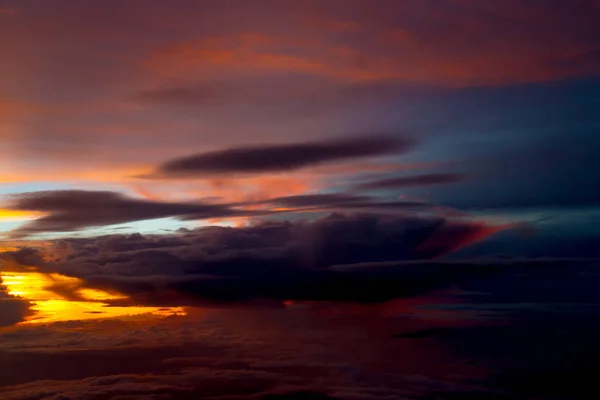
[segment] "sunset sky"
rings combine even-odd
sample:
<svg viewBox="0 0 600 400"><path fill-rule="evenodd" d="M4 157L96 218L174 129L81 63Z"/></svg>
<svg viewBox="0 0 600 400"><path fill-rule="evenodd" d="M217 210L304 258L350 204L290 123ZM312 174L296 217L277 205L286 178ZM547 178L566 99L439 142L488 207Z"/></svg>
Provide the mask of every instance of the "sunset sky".
<svg viewBox="0 0 600 400"><path fill-rule="evenodd" d="M598 261L600 257L600 1L593 0L0 0L0 398L9 400L322 399L370 400L480 397L528 399L575 398L589 389L586 367L600 352L590 344L600 325L590 322L600 311ZM555 375L577 389L568 393L550 383ZM566 368L558 359L573 360Z"/></svg>

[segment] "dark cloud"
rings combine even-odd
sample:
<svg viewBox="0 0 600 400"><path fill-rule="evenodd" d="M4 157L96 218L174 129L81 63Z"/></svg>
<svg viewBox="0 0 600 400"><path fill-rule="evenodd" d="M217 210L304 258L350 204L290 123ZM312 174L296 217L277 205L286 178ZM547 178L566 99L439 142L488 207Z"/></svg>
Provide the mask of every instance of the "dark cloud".
<svg viewBox="0 0 600 400"><path fill-rule="evenodd" d="M3 284L2 278L0 276L0 327L12 325L23 321L28 316L32 314L29 302L8 294L7 289Z"/></svg>
<svg viewBox="0 0 600 400"><path fill-rule="evenodd" d="M266 300L278 302L286 300L318 300L366 302L380 301L417 294L445 285L455 277L465 273L464 269L457 267L446 269L440 266L402 265L397 269L359 271L331 267L337 265L387 261L428 259L441 256L486 237L505 227L493 227L479 221L412 215L333 214L312 222L306 221L261 222L247 227L234 228L214 226L168 236L113 236L72 242L69 254L55 262L33 264L47 272L58 272L83 279L86 285L130 295L134 302L150 304L174 304L208 302L244 302ZM79 289L60 287L60 294L66 296L65 291ZM57 259L56 255L49 253L47 259ZM15 257L8 253L3 258ZM64 254L62 247L56 253ZM414 267L420 272L415 276Z"/></svg>
<svg viewBox="0 0 600 400"><path fill-rule="evenodd" d="M248 215L256 212L237 210L221 205L194 203L169 203L130 198L116 192L102 191L62 190L58 191L32 192L12 196L8 205L8 209L41 212L47 214L13 231L13 236L20 237L46 232L65 232L100 226L167 217L178 217L193 214L195 219Z"/></svg>
<svg viewBox="0 0 600 400"><path fill-rule="evenodd" d="M328 194L312 194L289 196L282 197L266 200L263 202L284 206L298 207L315 206L332 206L348 204L369 202L372 198L368 196L359 196L340 193L332 193Z"/></svg>
<svg viewBox="0 0 600 400"><path fill-rule="evenodd" d="M386 209L402 209L423 210L436 207L430 204L419 202L388 200L371 196L356 195L337 192L339 193L309 194L279 197L254 202L240 203L240 205L263 204L267 204L291 209L295 211L318 210L341 210L364 209L371 209L372 211Z"/></svg>
<svg viewBox="0 0 600 400"><path fill-rule="evenodd" d="M321 164L358 158L371 157L394 154L408 151L414 144L413 140L405 138L394 138L390 136L374 136L370 138L355 138L303 143L287 144L258 145L243 147L237 147L224 150L198 154L169 161L161 165L156 172L156 177L201 177L212 174L251 173L279 172L290 171Z"/></svg>
<svg viewBox="0 0 600 400"><path fill-rule="evenodd" d="M385 189L398 189L422 186L426 186L444 184L459 182L465 180L467 176L463 174L443 173L438 173L434 174L426 174L402 177L388 178L362 183L355 186L355 188L360 190Z"/></svg>

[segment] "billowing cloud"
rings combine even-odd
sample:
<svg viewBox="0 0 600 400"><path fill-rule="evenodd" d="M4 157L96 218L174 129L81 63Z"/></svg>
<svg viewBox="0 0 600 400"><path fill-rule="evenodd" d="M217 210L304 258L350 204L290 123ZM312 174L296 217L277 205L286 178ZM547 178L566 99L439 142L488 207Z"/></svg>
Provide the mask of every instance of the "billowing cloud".
<svg viewBox="0 0 600 400"><path fill-rule="evenodd" d="M428 266L398 263L397 267L367 272L329 267L358 263L428 259L446 254L507 227L503 226L490 226L482 222L422 216L346 215L334 214L315 221L279 222L271 221L238 228L210 227L164 236L115 236L104 238L75 240L70 242L72 249L67 257L62 256L55 262L32 262L43 271L62 273L82 279L84 285L130 296L130 302L156 305L237 302L303 300L367 302L381 301L422 293L447 284L455 278L473 273L473 268L456 266L444 270L443 264L432 264ZM6 253L5 258L19 256L19 251L13 255Z"/></svg>
<svg viewBox="0 0 600 400"><path fill-rule="evenodd" d="M351 159L389 155L403 152L409 150L415 142L411 139L376 136L368 138L356 138L304 143L260 145L232 148L225 150L203 153L169 161L159 166L156 176L193 177L203 177L214 174L240 174L290 171L326 163L345 161Z"/></svg>

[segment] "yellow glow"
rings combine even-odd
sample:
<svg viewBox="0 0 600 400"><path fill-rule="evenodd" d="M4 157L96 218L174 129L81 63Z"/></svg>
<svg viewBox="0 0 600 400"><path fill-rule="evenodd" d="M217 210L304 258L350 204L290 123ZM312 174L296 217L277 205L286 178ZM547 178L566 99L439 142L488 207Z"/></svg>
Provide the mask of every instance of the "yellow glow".
<svg viewBox="0 0 600 400"><path fill-rule="evenodd" d="M6 209L0 209L0 221L19 220L24 220L34 218L41 214L28 211L22 211Z"/></svg>
<svg viewBox="0 0 600 400"><path fill-rule="evenodd" d="M50 323L54 322L118 317L145 314L152 314L158 316L185 315L183 308L177 307L160 308L156 307L117 307L109 306L106 301L127 298L98 290L90 289L78 289L80 279L54 274L45 274L34 272L21 272L17 273L3 272L0 276L10 295L21 297L33 303L31 308L35 313L23 323ZM74 288L72 292L73 296L64 297L51 290L53 285L60 287ZM76 296L77 300L68 299Z"/></svg>

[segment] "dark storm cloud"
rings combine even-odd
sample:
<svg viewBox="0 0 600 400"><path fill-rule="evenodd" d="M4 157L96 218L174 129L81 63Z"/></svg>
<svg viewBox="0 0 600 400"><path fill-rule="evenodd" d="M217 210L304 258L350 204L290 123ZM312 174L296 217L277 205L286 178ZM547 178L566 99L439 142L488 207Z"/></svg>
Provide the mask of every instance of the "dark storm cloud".
<svg viewBox="0 0 600 400"><path fill-rule="evenodd" d="M212 174L284 172L327 163L352 159L396 154L408 151L416 143L411 139L377 135L369 138L354 138L302 143L258 145L242 147L236 147L225 150L203 153L168 161L160 166L154 174L158 177L201 177Z"/></svg>
<svg viewBox="0 0 600 400"><path fill-rule="evenodd" d="M24 225L13 232L14 237L21 237L44 232L64 232L93 227L166 217L178 217L193 214L197 219L244 215L252 215L254 212L244 212L240 210L235 210L223 205L212 205L199 203L169 203L130 198L116 192L104 191L64 190L56 191L33 192L10 196L8 209L46 213L48 214Z"/></svg>
<svg viewBox="0 0 600 400"><path fill-rule="evenodd" d="M171 236L112 236L70 242L71 250L64 252L64 246L46 258L59 261L49 263L37 262L39 270L58 272L83 279L87 286L126 293L135 302L146 304L194 304L198 303L306 300L373 302L418 294L449 283L455 277L474 273L460 267L444 268L434 264L428 266L400 265L395 269L364 271L329 268L333 266L370 262L428 259L440 256L485 237L505 227L492 227L477 221L421 216L350 215L333 214L315 221L266 222L240 228L208 227ZM69 289L73 291L78 288L60 288L62 294ZM16 257L7 252L3 258Z"/></svg>
<svg viewBox="0 0 600 400"><path fill-rule="evenodd" d="M411 176L391 178L376 180L359 184L354 187L357 189L363 190L380 189L399 189L412 187L425 186L444 184L459 182L465 180L467 176L463 174L443 173L437 173L435 174L426 174Z"/></svg>

